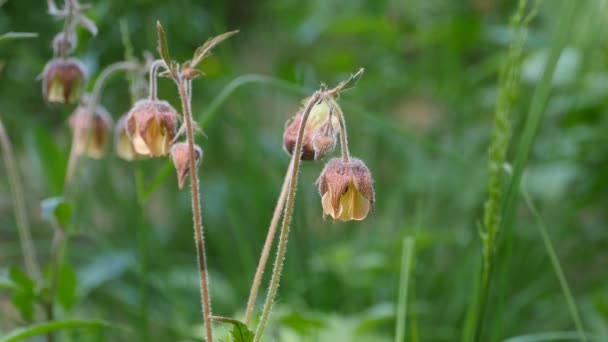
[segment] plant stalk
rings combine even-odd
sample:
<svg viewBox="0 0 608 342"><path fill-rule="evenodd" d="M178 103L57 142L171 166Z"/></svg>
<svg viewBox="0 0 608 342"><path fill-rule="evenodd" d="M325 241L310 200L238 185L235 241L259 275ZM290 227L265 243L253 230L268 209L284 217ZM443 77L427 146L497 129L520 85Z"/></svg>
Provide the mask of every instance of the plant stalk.
<svg viewBox="0 0 608 342"><path fill-rule="evenodd" d="M208 280L206 260L204 238L200 204L200 198L194 142L193 122L191 111L187 86L188 81L180 76L174 77L174 79L178 87L179 95L181 100L184 117L186 124L186 130L189 153L190 174L191 182L191 191L195 240L199 267L201 298L204 322L206 330L207 342L213 342L211 319L212 316L208 286Z"/></svg>
<svg viewBox="0 0 608 342"><path fill-rule="evenodd" d="M330 106L338 117L340 126L340 131L341 153L343 162L348 163L350 159L350 154L348 144L347 132L346 127L345 121L344 114L340 107L334 99L330 96L325 96L324 99Z"/></svg>
<svg viewBox="0 0 608 342"><path fill-rule="evenodd" d="M316 91L308 102L305 108L301 121L295 147L292 156L292 166L286 205L283 220L275 262L266 300L264 305L259 324L256 330L253 342L259 342L271 311L272 307L277 291L283 265L291 219L293 214L295 194L297 183L302 150L304 131L309 115L313 106L320 100L323 93Z"/></svg>
<svg viewBox="0 0 608 342"><path fill-rule="evenodd" d="M12 197L16 223L22 251L23 251L24 262L27 273L33 278L37 280L41 279L41 272L37 260L31 234L30 227L26 212L25 202L23 196L23 190L15 160L12 145L2 121L0 119L0 143L2 146L4 161L9 181Z"/></svg>
<svg viewBox="0 0 608 342"><path fill-rule="evenodd" d="M260 258L251 288L246 310L244 322L246 326L249 324L254 307L258 292L269 254L280 218L284 206L293 166L293 160L292 158L286 172L280 195L276 205L274 211L268 231L264 246Z"/></svg>

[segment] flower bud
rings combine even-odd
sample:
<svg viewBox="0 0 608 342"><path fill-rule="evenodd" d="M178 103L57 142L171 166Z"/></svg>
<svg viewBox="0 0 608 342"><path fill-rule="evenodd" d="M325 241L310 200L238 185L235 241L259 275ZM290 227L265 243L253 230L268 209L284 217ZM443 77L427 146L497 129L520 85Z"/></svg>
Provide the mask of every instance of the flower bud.
<svg viewBox="0 0 608 342"><path fill-rule="evenodd" d="M137 154L149 156L163 156L169 153L173 138L175 137L178 123L178 113L168 102L157 100L139 100L129 112L127 120L127 131L133 145L134 149Z"/></svg>
<svg viewBox="0 0 608 342"><path fill-rule="evenodd" d="M170 155L176 169L178 180L178 185L179 189L183 188L186 178L190 171L190 162L189 158L190 154L188 144L185 142L181 142L173 145L170 152ZM198 166L201 161L203 153L201 148L198 145L194 145L196 165Z"/></svg>
<svg viewBox="0 0 608 342"><path fill-rule="evenodd" d="M128 161L132 161L136 159L137 155L134 149L131 141L128 135L126 126L127 117L127 113L126 115L121 116L117 123L115 127L114 144L115 153L121 158Z"/></svg>
<svg viewBox="0 0 608 342"><path fill-rule="evenodd" d="M72 53L75 49L77 44L77 40L76 36L74 32L67 35L68 39L65 39L65 33L62 31L55 36L52 43L53 50L56 55L61 55L65 54L66 55Z"/></svg>
<svg viewBox="0 0 608 342"><path fill-rule="evenodd" d="M58 103L74 103L80 96L84 83L85 75L84 68L81 63L74 59L63 59L55 58L47 63L44 69L42 77L43 81L43 95L46 101Z"/></svg>
<svg viewBox="0 0 608 342"><path fill-rule="evenodd" d="M84 154L92 158L98 159L102 157L110 140L110 135L113 123L110 115L103 107L98 105L95 109L92 118L88 112L88 105L85 103L81 103L70 117L68 122L73 133L75 132L75 141L72 142L75 144L75 150L77 154Z"/></svg>
<svg viewBox="0 0 608 342"><path fill-rule="evenodd" d="M318 185L320 194L322 198L322 204L324 215L329 215L335 220L339 219L343 221L354 220L363 220L368 214L371 206L373 211L375 197L373 187L373 182L371 174L368 168L361 160L353 158L346 162L339 158L334 158L327 163L316 183Z"/></svg>
<svg viewBox="0 0 608 342"><path fill-rule="evenodd" d="M332 152L335 146L337 137L339 130L339 122L337 117L330 113L330 107L324 102L320 102L312 107L304 132L302 144L302 151L301 160L318 160L324 157L328 153ZM291 155L295 147L301 121L303 117L303 107L299 112L286 123L285 131L283 136L285 150Z"/></svg>

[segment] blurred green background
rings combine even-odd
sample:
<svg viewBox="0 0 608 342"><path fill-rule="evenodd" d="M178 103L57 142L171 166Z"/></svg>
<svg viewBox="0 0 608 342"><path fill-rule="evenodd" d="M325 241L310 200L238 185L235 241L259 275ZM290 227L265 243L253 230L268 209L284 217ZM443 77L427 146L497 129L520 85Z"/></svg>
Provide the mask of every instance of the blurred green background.
<svg viewBox="0 0 608 342"><path fill-rule="evenodd" d="M486 193L487 154L497 94L497 76L509 44L508 22L518 2L503 0L350 0L172 1L138 0L132 1L93 1L87 13L100 27L96 38L81 28L75 56L82 60L93 80L106 65L124 58L119 22L126 21L137 56L156 51L156 19L163 23L173 58L185 61L206 38L237 28L242 32L219 46L201 68L208 76L194 82L193 113L201 122L212 101L228 86L238 86L222 103L197 140L205 152L199 172L214 315L242 318L253 275L289 159L281 147L284 122L297 111L300 101L323 81L332 86L363 66L367 71L358 86L341 97L348 125L351 153L365 161L375 177L376 217L349 223L323 221L320 198L314 185L324 162L303 164L293 222L278 300L267 335L269 341L393 341L403 237L415 238L415 264L409 284L407 341L459 341L479 270L481 245L477 230ZM110 152L105 159L81 161L75 180L73 233L65 257L76 273L75 305L58 306L57 317L102 319L117 327L98 331L77 330L59 335L60 341L182 341L203 339L189 191L178 191L174 171L165 158L126 163ZM603 342L608 340L608 33L608 0L578 0L574 28L555 74L550 101L523 180L546 224L579 309L585 330ZM0 114L14 145L38 259L47 268L50 257L52 228L41 216L40 201L61 194L71 137L66 121L74 106L45 105L38 76L52 55L50 41L63 25L48 16L44 0L10 0L0 7L0 31L37 32L38 38L0 42ZM504 302L492 290L483 337L486 341L538 333L575 330L563 295L530 211L522 200L513 236L509 278L496 280L506 287ZM533 91L540 78L557 22L556 10L561 0L541 1L526 40L520 93L514 117L513 142L517 143ZM23 263L4 163L0 166L0 276ZM117 118L131 108L125 77L114 77L100 101ZM0 291L0 334L26 323L11 303L10 291ZM135 195L135 170L142 170L147 185L164 171L167 176L142 210ZM148 324L142 324L140 235L144 229L147 247L144 290L147 295ZM159 96L179 107L177 93L171 81L160 79ZM266 291L261 289L258 304L259 310ZM270 261L262 287L268 283Z"/></svg>

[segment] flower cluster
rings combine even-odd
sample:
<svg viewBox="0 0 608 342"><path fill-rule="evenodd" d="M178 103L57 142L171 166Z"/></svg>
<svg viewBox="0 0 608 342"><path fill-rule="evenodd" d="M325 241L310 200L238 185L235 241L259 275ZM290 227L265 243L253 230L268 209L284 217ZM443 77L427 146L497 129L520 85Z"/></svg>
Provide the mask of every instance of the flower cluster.
<svg viewBox="0 0 608 342"><path fill-rule="evenodd" d="M317 161L334 151L338 138L341 142L342 158L332 158L326 165L316 183L320 192L323 211L323 216L329 215L335 220L347 221L352 220L362 220L367 217L370 210L374 211L375 197L371 173L366 165L359 159L350 157L346 134L345 119L342 110L335 99L343 91L352 88L363 72L362 68L358 73L332 90L326 90L323 85L319 101L313 104L306 117L304 105L286 124L283 139L283 146L288 153L292 155L300 134L302 134L300 159ZM306 99L303 103L308 103L310 99Z"/></svg>

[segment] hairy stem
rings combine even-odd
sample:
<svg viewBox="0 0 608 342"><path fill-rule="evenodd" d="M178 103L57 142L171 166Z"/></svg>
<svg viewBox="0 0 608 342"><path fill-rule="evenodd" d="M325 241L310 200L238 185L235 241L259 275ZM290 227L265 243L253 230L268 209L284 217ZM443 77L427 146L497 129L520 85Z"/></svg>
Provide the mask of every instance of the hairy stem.
<svg viewBox="0 0 608 342"><path fill-rule="evenodd" d="M196 154L194 146L194 138L192 117L189 99L188 84L189 81L180 76L176 77L174 75L174 79L178 87L180 97L186 126L187 141L188 141L191 187L192 205L196 247L199 267L201 297L204 322L206 330L207 342L213 342L211 320L211 309L209 291L204 239L203 229L200 205L200 198L196 162Z"/></svg>
<svg viewBox="0 0 608 342"><path fill-rule="evenodd" d="M286 172L279 198L276 204L267 235L254 278L250 292L245 315L244 323L247 325L249 324L262 278L276 231L285 202L288 187L293 166L293 159L292 159Z"/></svg>
<svg viewBox="0 0 608 342"><path fill-rule="evenodd" d="M304 131L308 117L313 106L318 102L322 95L322 92L315 92L306 105L301 121L292 159L292 166L286 204L275 262L266 300L264 305L259 324L255 333L254 342L259 342L271 311L274 300L278 289L287 243L289 229L294 207L294 201L302 150Z"/></svg>
<svg viewBox="0 0 608 342"><path fill-rule="evenodd" d="M23 252L25 267L28 274L38 281L41 277L40 267L37 262L34 246L32 240L29 223L26 212L25 203L23 196L23 190L16 164L11 143L2 121L0 119L0 143L2 146L4 161L9 181L12 197L16 223L21 246Z"/></svg>
<svg viewBox="0 0 608 342"><path fill-rule="evenodd" d="M133 62L124 61L114 63L105 68L97 79L90 97L87 103L88 123L84 126L87 131L85 131L87 144L84 146L88 146L88 142L90 137L90 129L94 111L104 86L110 76L116 72L121 71L132 71L137 69L137 64ZM72 140L72 144L69 156L68 163L64 185L64 192L66 193L73 176L77 164L78 156L78 152L76 146L76 139L83 133L78 129L74 129Z"/></svg>
<svg viewBox="0 0 608 342"><path fill-rule="evenodd" d="M344 114L340 107L334 99L330 96L325 96L324 99L334 111L338 117L340 126L340 132L341 150L342 158L345 163L349 162L350 158L350 154L348 146L348 142L346 126L345 121Z"/></svg>

